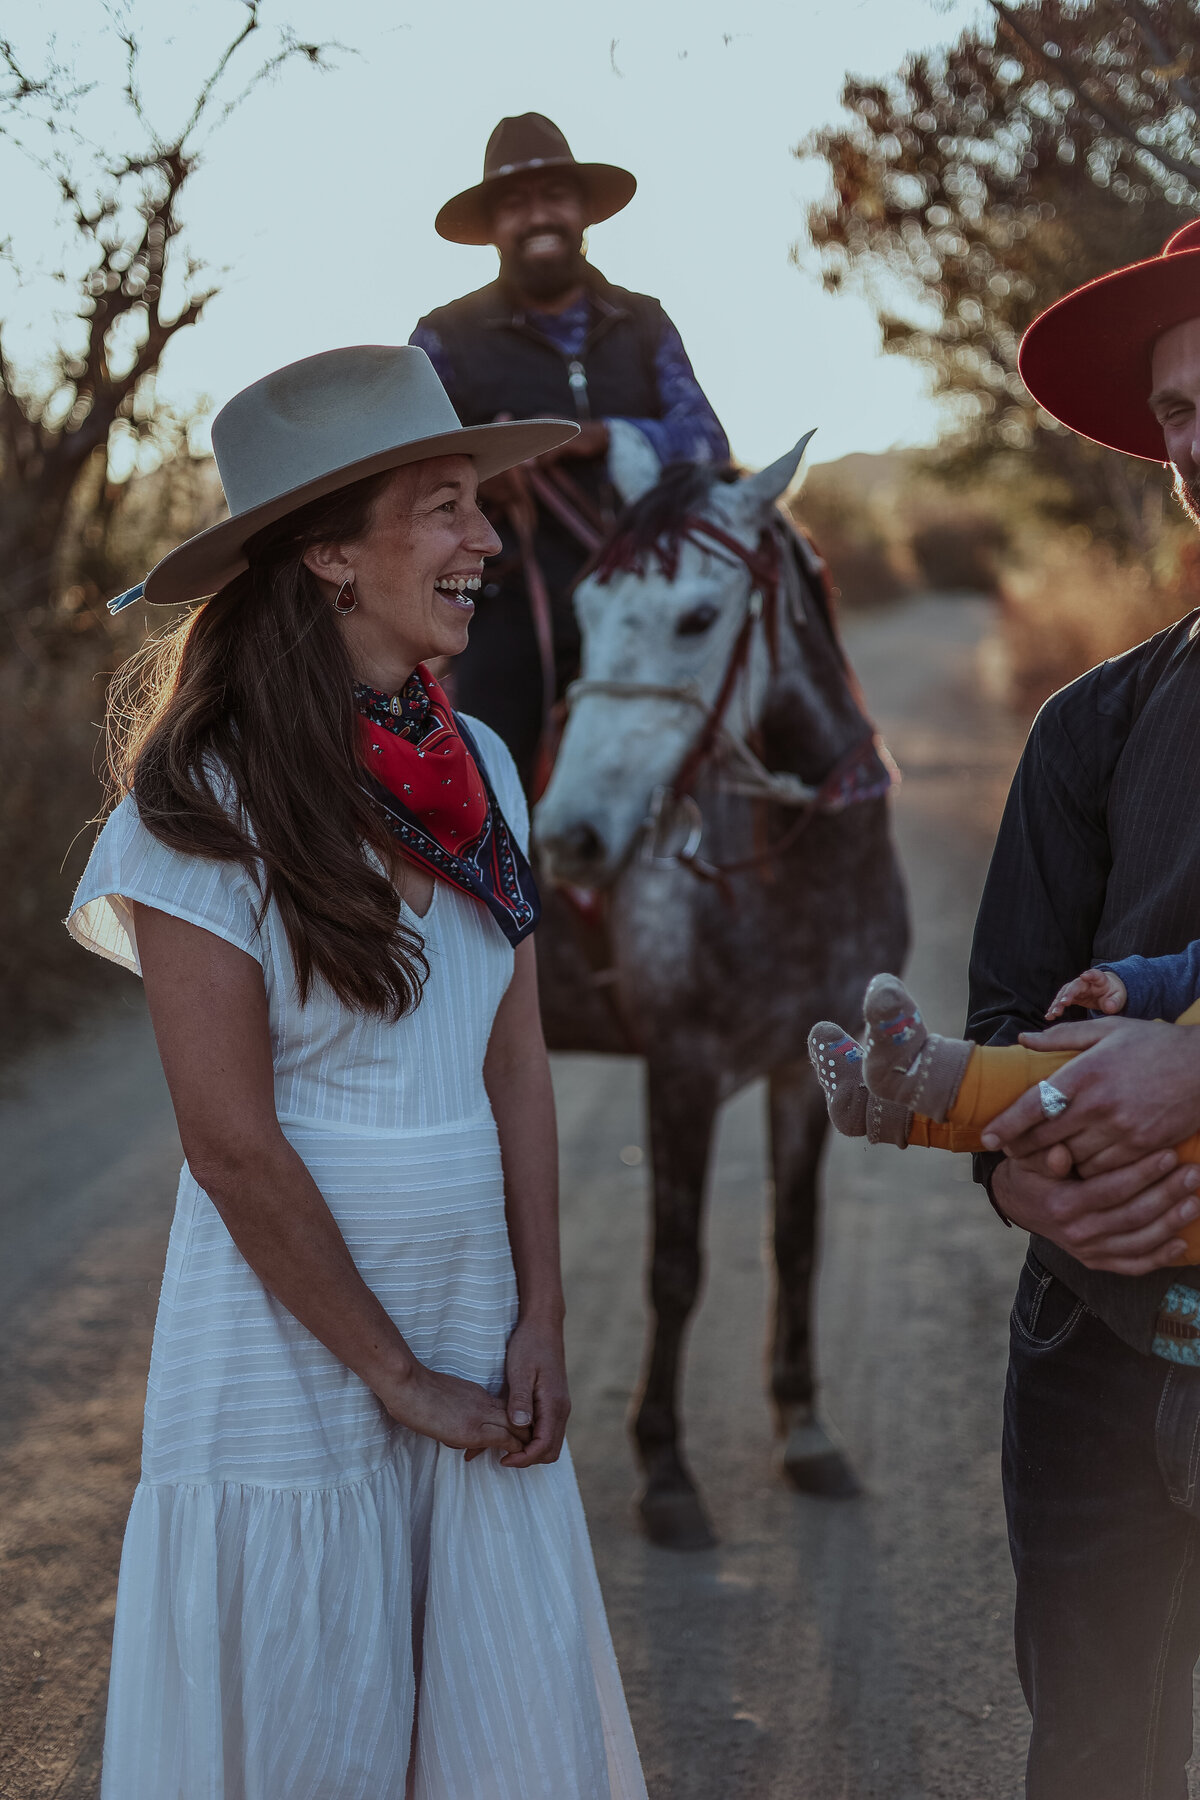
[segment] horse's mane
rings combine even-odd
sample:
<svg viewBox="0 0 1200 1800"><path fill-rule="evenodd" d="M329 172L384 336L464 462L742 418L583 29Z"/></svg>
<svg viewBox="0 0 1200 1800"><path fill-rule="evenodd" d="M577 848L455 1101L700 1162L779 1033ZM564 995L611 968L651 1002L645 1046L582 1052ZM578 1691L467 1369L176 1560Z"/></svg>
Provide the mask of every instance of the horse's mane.
<svg viewBox="0 0 1200 1800"><path fill-rule="evenodd" d="M658 483L620 512L611 537L601 546L587 573L593 574L602 584L619 572L632 571L643 573L647 557L655 554L668 580L675 577L680 545L690 518L703 510L712 488L719 483L731 484L741 479L740 472L730 464L680 462L667 465Z"/></svg>

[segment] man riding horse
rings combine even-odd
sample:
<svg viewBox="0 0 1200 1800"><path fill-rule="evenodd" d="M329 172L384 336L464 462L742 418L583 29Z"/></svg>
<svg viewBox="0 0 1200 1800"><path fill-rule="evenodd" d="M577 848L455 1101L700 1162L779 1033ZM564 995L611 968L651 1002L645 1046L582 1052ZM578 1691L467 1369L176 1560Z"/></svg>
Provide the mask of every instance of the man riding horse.
<svg viewBox="0 0 1200 1800"><path fill-rule="evenodd" d="M612 165L576 162L563 135L550 120L533 113L501 120L487 143L483 181L445 203L434 222L440 235L455 243L495 245L501 261L498 280L423 317L409 341L428 352L464 425L548 415L575 417L583 428L568 446L489 484L480 492L504 547L487 571L467 650L455 661L455 705L492 725L509 746L529 787L546 714L578 672L579 634L570 597L573 580L612 522L617 503L607 464L614 445L636 433L660 463L727 461L727 437L696 380L678 332L657 300L610 284L583 255L583 232L627 206L637 187L633 175Z"/></svg>

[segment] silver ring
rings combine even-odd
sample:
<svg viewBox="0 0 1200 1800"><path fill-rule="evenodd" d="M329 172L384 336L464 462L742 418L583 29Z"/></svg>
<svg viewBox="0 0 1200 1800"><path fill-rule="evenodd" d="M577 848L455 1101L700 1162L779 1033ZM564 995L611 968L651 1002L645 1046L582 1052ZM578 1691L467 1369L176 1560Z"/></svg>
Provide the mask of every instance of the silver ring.
<svg viewBox="0 0 1200 1800"><path fill-rule="evenodd" d="M1069 1097L1050 1082L1042 1079L1038 1084L1039 1101L1045 1118L1050 1119L1061 1115L1069 1105Z"/></svg>

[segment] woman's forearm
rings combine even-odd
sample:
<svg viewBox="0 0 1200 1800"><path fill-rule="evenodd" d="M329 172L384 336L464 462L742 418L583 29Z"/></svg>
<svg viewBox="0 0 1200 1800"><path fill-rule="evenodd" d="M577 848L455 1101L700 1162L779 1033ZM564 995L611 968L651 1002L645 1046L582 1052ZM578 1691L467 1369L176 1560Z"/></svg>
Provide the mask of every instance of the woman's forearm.
<svg viewBox="0 0 1200 1800"><path fill-rule="evenodd" d="M501 1145L507 1221L523 1318L535 1318L551 1324L560 1324L564 1313L559 1246L557 1141L554 1102L548 1060L539 1038L521 1056L499 1063L492 1059L484 1072Z"/></svg>
<svg viewBox="0 0 1200 1800"><path fill-rule="evenodd" d="M280 1132L278 1139L210 1157L196 1156L193 1175L212 1200L242 1256L274 1296L343 1363L361 1377L391 1411L400 1402L404 1387L420 1367L388 1313L360 1275L334 1217L301 1158Z"/></svg>
<svg viewBox="0 0 1200 1800"><path fill-rule="evenodd" d="M560 1327L564 1313L559 1249L557 1139L553 1091L539 1012L536 956L533 939L525 939L516 952L512 981L497 1011L484 1064L484 1081L498 1129L502 1157L507 1222L518 1286L522 1318Z"/></svg>

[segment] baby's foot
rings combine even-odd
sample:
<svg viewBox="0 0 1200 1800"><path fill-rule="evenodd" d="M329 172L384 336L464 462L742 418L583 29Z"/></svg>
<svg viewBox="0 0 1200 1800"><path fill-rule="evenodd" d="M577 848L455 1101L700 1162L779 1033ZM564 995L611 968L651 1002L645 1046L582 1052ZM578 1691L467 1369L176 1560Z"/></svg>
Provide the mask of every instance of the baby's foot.
<svg viewBox="0 0 1200 1800"><path fill-rule="evenodd" d="M813 1027L808 1038L809 1055L826 1098L830 1118L836 1130L843 1135L860 1138L866 1135L869 1095L863 1080L863 1050L856 1040L835 1023L823 1020Z"/></svg>
<svg viewBox="0 0 1200 1800"><path fill-rule="evenodd" d="M870 1143L889 1143L902 1147L907 1146L911 1114L908 1108L870 1094L863 1082L863 1050L856 1040L835 1023L824 1021L812 1027L808 1041L810 1058L826 1097L831 1122L842 1135L867 1138Z"/></svg>
<svg viewBox="0 0 1200 1800"><path fill-rule="evenodd" d="M876 976L870 983L863 1003L866 1021L865 1078L872 1095L907 1106L937 1121L944 1121L959 1089L973 1046L964 1040L942 1037L928 1032L916 1003L898 977L884 974Z"/></svg>

